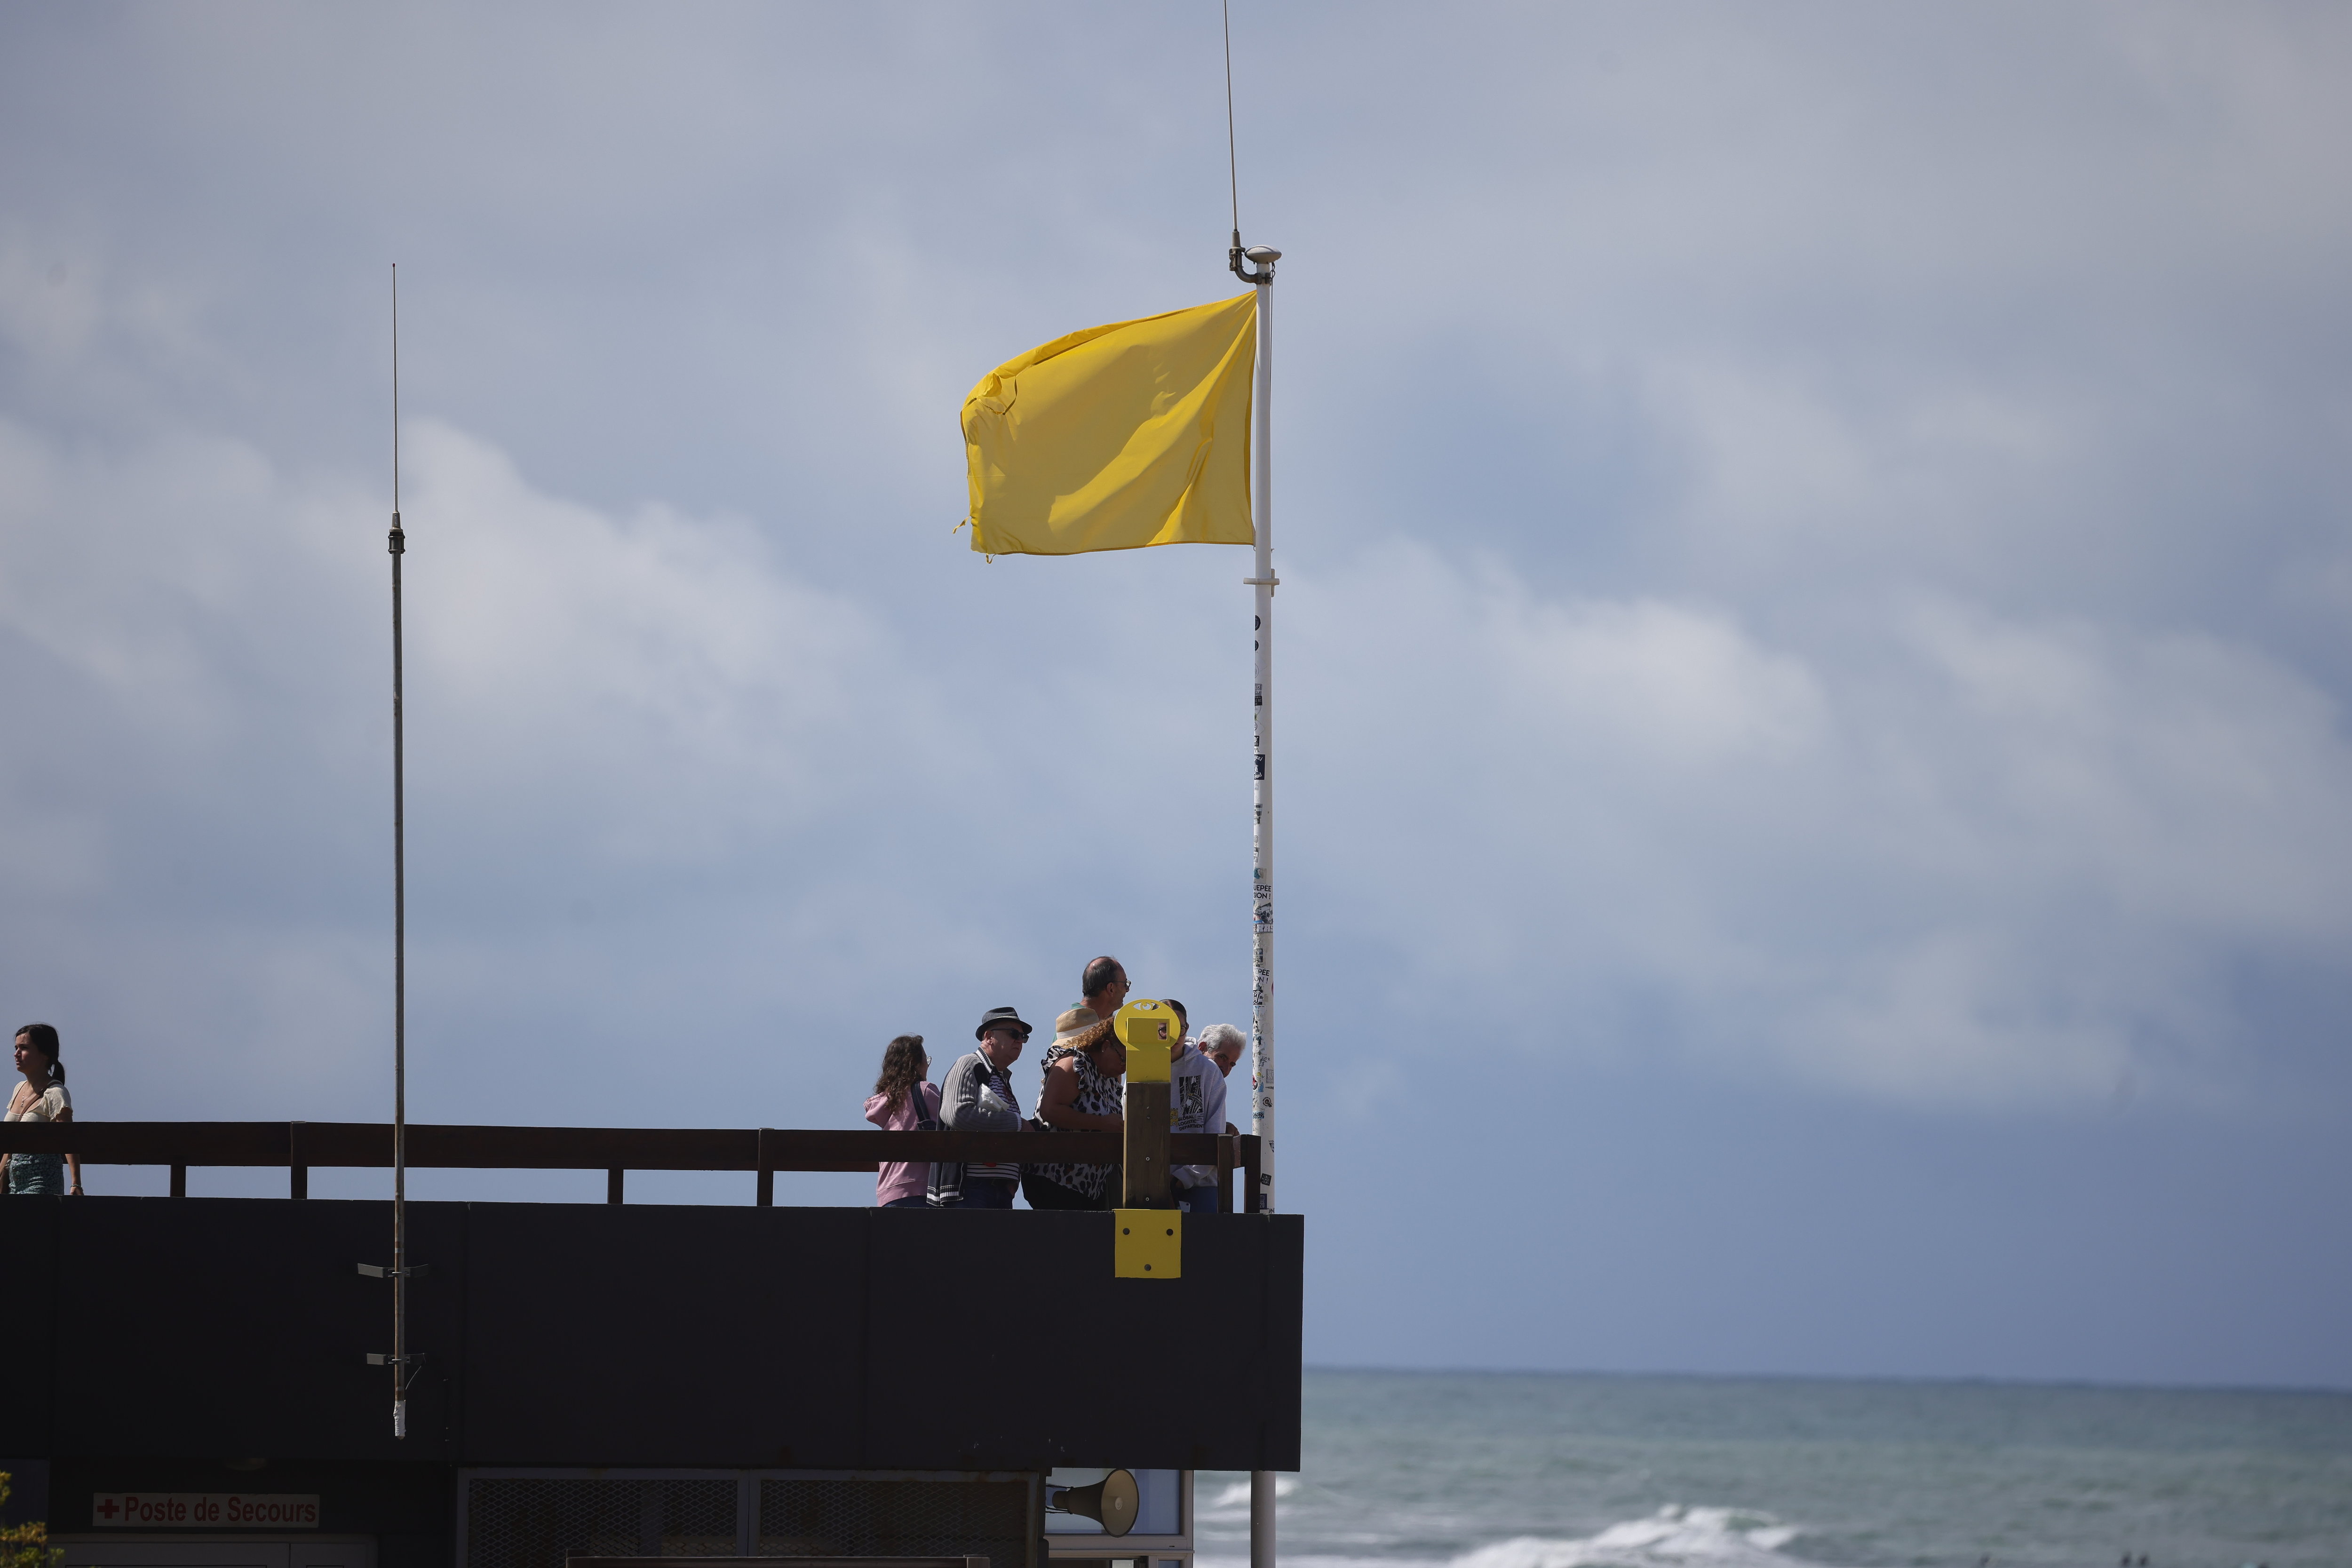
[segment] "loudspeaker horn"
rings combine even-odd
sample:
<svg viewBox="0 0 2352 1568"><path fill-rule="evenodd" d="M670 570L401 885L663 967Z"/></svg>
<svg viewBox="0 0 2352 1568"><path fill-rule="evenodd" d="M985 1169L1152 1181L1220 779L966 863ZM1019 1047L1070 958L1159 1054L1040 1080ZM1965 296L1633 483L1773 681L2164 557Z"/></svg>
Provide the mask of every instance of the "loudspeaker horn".
<svg viewBox="0 0 2352 1568"><path fill-rule="evenodd" d="M1083 1488L1047 1488L1046 1505L1049 1510L1060 1511L1095 1520L1109 1536L1123 1537L1132 1530L1138 1516L1139 1495L1137 1481L1129 1469L1113 1469L1103 1480Z"/></svg>

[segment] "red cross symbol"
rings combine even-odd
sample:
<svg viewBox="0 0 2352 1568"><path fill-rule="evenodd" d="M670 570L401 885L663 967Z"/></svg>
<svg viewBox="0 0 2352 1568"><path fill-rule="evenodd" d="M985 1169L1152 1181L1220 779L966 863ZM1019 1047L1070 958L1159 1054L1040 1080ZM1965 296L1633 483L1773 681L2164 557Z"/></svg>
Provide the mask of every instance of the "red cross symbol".
<svg viewBox="0 0 2352 1568"><path fill-rule="evenodd" d="M119 1505L110 1498L100 1502L98 1508L99 1513L110 1521L121 1510Z"/></svg>

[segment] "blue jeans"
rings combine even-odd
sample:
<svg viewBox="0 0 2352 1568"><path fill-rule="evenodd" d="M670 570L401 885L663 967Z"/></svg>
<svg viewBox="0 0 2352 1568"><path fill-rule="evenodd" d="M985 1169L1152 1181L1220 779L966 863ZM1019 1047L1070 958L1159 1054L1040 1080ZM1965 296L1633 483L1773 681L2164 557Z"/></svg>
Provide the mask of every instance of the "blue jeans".
<svg viewBox="0 0 2352 1568"><path fill-rule="evenodd" d="M1214 1185L1203 1185L1176 1190L1179 1207L1184 1212L1190 1214L1214 1214L1219 1212L1218 1193Z"/></svg>
<svg viewBox="0 0 2352 1568"><path fill-rule="evenodd" d="M892 1200L879 1205L885 1208L922 1208L928 1206L928 1200L926 1196L919 1194Z"/></svg>
<svg viewBox="0 0 2352 1568"><path fill-rule="evenodd" d="M1012 1208L1016 1184L1008 1179L974 1179L967 1177L961 1184L961 1198L959 1206L966 1208L1008 1210Z"/></svg>
<svg viewBox="0 0 2352 1568"><path fill-rule="evenodd" d="M6 1176L8 1195L63 1195L66 1191L62 1156L52 1153L31 1153L17 1152L10 1156Z"/></svg>

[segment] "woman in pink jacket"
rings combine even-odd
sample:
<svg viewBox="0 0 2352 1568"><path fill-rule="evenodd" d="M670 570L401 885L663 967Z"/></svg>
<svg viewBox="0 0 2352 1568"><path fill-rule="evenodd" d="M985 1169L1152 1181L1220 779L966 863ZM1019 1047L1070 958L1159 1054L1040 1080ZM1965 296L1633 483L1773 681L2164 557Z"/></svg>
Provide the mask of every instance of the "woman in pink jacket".
<svg viewBox="0 0 2352 1568"><path fill-rule="evenodd" d="M887 1131L910 1131L923 1125L934 1130L939 1126L940 1088L924 1080L929 1065L921 1036L901 1035L887 1044L875 1093L866 1101L866 1120ZM929 1163L885 1162L878 1165L877 1205L883 1207L927 1207Z"/></svg>

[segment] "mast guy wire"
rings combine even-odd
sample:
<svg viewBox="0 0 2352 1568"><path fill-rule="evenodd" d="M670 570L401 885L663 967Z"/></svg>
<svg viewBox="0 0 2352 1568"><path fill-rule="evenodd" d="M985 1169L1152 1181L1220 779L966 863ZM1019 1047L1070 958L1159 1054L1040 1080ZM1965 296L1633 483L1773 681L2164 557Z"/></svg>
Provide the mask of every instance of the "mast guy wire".
<svg viewBox="0 0 2352 1568"><path fill-rule="evenodd" d="M1233 229L1233 249L1239 251L1237 170L1231 59L1230 0L1221 0L1223 23L1224 67L1228 114L1229 180L1232 195Z"/></svg>

